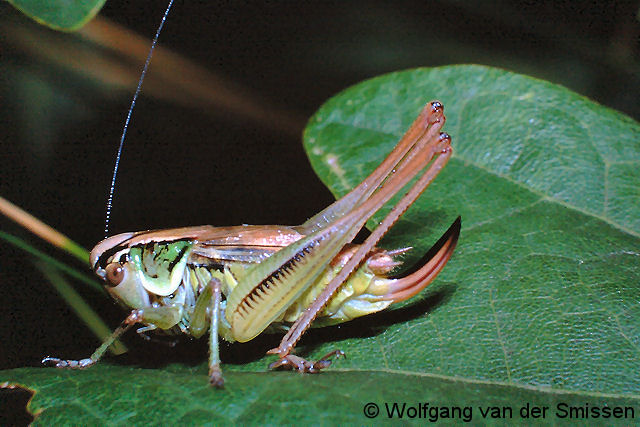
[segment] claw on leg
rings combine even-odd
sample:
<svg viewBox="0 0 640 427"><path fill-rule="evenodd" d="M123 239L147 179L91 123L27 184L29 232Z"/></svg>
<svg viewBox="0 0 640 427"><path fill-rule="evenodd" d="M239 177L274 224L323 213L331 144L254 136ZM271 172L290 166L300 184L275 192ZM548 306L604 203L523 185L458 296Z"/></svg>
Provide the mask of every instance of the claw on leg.
<svg viewBox="0 0 640 427"><path fill-rule="evenodd" d="M219 365L212 366L209 370L209 382L211 386L218 388L223 388L224 384L224 380L220 366Z"/></svg>
<svg viewBox="0 0 640 427"><path fill-rule="evenodd" d="M41 363L46 366L59 368L80 369L86 368L91 366L97 362L89 358L78 360L66 360L57 358L49 357L45 357Z"/></svg>
<svg viewBox="0 0 640 427"><path fill-rule="evenodd" d="M292 370L295 369L302 373L318 373L327 368L332 364L332 359L337 359L340 357L346 357L344 352L341 350L334 350L324 356L315 362L310 362L301 357L291 354L289 354L270 364L268 368L272 370L280 368Z"/></svg>

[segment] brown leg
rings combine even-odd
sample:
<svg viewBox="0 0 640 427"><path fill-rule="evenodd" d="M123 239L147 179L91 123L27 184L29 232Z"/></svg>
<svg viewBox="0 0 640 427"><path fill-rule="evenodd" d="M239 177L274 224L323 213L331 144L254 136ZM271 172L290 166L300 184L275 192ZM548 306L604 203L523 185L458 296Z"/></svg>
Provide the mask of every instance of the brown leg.
<svg viewBox="0 0 640 427"><path fill-rule="evenodd" d="M378 167L363 181L346 195L319 213L315 215L297 228L301 233L306 235L325 227L329 226L332 222L353 210L355 206L359 206L373 193L392 175L394 168L398 170L415 156L417 150L412 150L421 139L427 140L436 137L445 120L443 112L444 106L438 101L431 101L423 109L407 131L392 151Z"/></svg>
<svg viewBox="0 0 640 427"><path fill-rule="evenodd" d="M340 350L335 350L330 352L315 362L309 362L302 358L293 354L289 354L270 364L269 369L275 369L280 368L292 370L295 369L302 373L319 373L323 369L328 368L331 364L333 358L337 359L340 357L346 357L344 352Z"/></svg>
<svg viewBox="0 0 640 427"><path fill-rule="evenodd" d="M313 303L295 323L282 340L279 347L269 351L268 354L277 354L282 358L287 357L304 332L340 286L359 265L382 237L406 210L414 202L446 164L451 155L450 136L442 132L438 137L422 139L415 145L414 150L418 151L411 160L402 162L402 167L395 170L378 189L364 203L336 222L337 225L343 221L363 225L366 220L399 191L417 174L428 165L429 166L417 181L359 248L343 268L331 281ZM434 156L438 157L429 165Z"/></svg>

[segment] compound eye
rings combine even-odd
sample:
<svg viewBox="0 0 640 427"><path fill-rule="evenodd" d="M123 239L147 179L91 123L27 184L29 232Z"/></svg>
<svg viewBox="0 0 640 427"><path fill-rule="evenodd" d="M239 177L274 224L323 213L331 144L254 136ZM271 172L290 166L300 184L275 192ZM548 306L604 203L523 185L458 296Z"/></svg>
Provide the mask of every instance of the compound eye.
<svg viewBox="0 0 640 427"><path fill-rule="evenodd" d="M105 276L109 285L114 286L114 287L120 284L123 280L125 276L125 268L119 263L115 262L107 265L105 269L106 274Z"/></svg>

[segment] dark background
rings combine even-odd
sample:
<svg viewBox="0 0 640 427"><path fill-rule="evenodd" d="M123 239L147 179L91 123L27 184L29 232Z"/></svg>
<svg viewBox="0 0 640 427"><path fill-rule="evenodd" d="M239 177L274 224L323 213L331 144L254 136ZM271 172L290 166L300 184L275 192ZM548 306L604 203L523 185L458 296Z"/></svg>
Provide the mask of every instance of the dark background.
<svg viewBox="0 0 640 427"><path fill-rule="evenodd" d="M410 67L474 63L496 66L559 83L637 119L640 115L640 28L637 1L504 1L446 0L397 2L175 2L159 44L209 71L202 83L214 89L198 98L178 89L186 74L179 72L161 78L153 67L130 126L115 197L111 233L191 225L288 224L300 223L332 201L332 196L314 175L302 150L301 133L307 118L327 99L344 88L369 77ZM0 12L0 194L89 249L103 237L104 208L118 141L133 88L146 53L128 60L126 39L113 50L75 34L58 33L36 25L1 1ZM30 256L0 241L0 301L2 324L0 331L0 368L37 365L43 356L87 357L98 344L37 270ZM166 6L157 1L110 1L99 15L150 39ZM77 288L113 327L125 316L123 310L80 284ZM86 268L0 216L0 229L25 238L37 247L82 269ZM203 361L202 344L192 344L162 356L178 360L191 350ZM126 342L148 356L155 348L132 335Z"/></svg>

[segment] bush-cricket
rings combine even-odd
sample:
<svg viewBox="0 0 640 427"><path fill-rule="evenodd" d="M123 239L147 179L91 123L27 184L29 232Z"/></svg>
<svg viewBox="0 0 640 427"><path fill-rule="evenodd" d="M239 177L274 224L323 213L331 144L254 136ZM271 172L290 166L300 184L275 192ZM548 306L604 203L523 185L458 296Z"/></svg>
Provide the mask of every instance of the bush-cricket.
<svg viewBox="0 0 640 427"><path fill-rule="evenodd" d="M76 361L47 357L42 363L62 368L86 368L96 363L114 340L136 323L144 324L137 332L157 331L169 334L185 334L198 338L209 332L209 376L212 386L222 386L224 381L220 367L218 340L247 342L265 331L288 330L279 346L267 353L279 355L270 368L285 367L312 374L330 366L332 357L343 355L339 349L314 362L310 362L290 352L309 326L332 325L382 310L394 303L408 299L426 287L442 269L453 253L460 231L460 218L456 220L432 249L433 256L413 272L403 277L390 277L391 271L401 263L396 258L409 248L386 250L376 247L377 243L426 188L445 165L452 153L450 136L440 131L445 121L442 104L434 100L426 105L390 154L366 179L346 195L299 226L240 226L224 227L200 226L117 234L98 243L91 252L91 267L105 282L106 289L118 302L132 310L126 319L89 358ZM409 189L361 245L351 243L367 220L407 185ZM160 30L171 6L170 2L154 40L125 124L121 140L121 149L133 107ZM117 169L117 159L107 210L107 225Z"/></svg>

